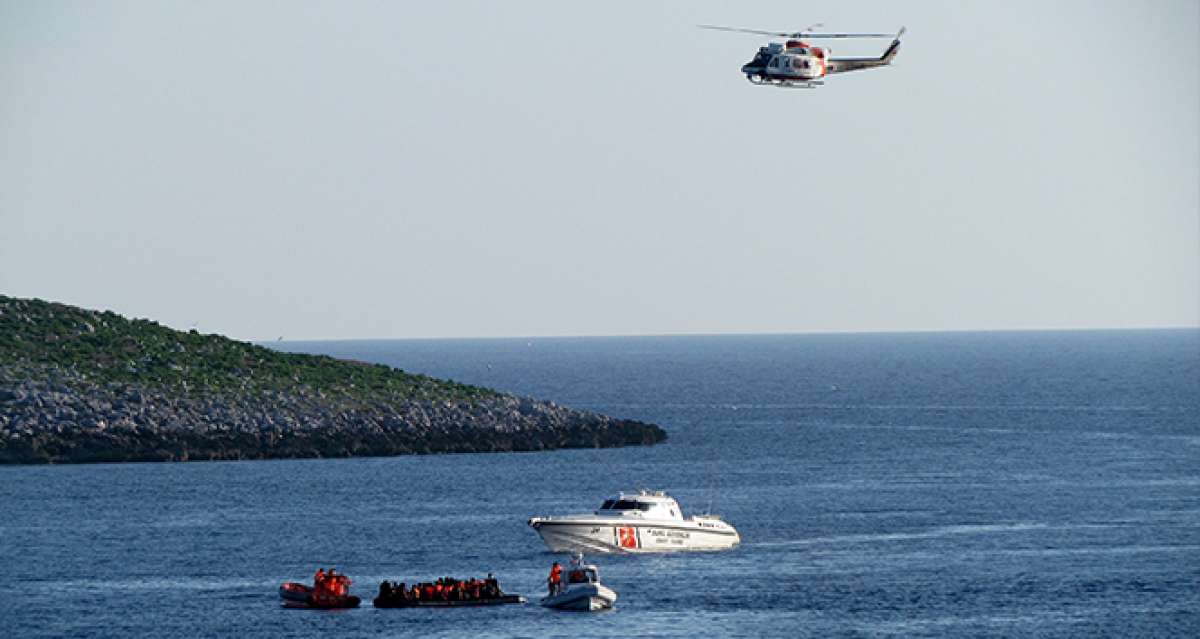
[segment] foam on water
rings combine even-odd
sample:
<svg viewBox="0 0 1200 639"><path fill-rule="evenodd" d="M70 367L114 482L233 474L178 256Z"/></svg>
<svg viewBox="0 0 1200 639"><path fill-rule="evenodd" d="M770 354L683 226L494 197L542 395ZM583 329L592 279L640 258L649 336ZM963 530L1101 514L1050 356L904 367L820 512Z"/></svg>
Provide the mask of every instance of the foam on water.
<svg viewBox="0 0 1200 639"><path fill-rule="evenodd" d="M825 544L857 544L919 539L929 539L954 535L988 534L999 533L1022 532L1047 528L1049 524L1035 523L1014 523L1012 524L990 524L945 526L923 531L869 534L865 535L847 535L809 538L786 541L760 542L752 545L763 547L776 547L803 546Z"/></svg>

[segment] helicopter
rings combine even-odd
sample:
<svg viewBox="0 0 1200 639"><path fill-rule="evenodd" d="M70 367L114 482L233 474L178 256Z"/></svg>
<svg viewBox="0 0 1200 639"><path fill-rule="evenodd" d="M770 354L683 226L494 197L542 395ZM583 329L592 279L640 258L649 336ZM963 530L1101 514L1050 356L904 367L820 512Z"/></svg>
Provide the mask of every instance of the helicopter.
<svg viewBox="0 0 1200 639"><path fill-rule="evenodd" d="M778 32L711 25L697 25L701 28L786 38L784 43L773 42L759 49L753 60L742 66L741 71L752 84L792 88L815 88L824 84L823 78L831 74L888 66L898 53L901 37L907 30L903 26L896 34L874 33L817 33L812 30L824 25L818 23L798 32ZM831 58L832 49L812 45L806 40L825 39L890 38L895 38L879 58Z"/></svg>

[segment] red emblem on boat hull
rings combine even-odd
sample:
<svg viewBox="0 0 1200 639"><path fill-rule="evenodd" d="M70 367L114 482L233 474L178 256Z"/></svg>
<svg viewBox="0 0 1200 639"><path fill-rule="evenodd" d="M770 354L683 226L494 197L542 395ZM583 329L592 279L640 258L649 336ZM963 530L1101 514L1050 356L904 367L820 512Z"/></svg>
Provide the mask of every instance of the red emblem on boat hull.
<svg viewBox="0 0 1200 639"><path fill-rule="evenodd" d="M619 544L621 548L637 549L638 543L635 528L631 527L618 528Z"/></svg>

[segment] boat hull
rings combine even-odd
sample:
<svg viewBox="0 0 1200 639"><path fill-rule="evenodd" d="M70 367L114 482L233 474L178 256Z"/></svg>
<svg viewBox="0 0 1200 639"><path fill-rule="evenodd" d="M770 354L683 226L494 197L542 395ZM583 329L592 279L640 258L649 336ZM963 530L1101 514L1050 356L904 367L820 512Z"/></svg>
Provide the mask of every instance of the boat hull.
<svg viewBox="0 0 1200 639"><path fill-rule="evenodd" d="M540 602L542 606L555 609L587 612L603 610L612 608L617 598L616 593L602 584L594 583L573 585L564 592L559 594L545 597Z"/></svg>
<svg viewBox="0 0 1200 639"><path fill-rule="evenodd" d="M491 606L509 604L521 604L526 602L525 598L519 595L504 595L499 597L465 600L408 600L392 598L384 599L376 598L372 604L378 608L397 608L430 607L434 608Z"/></svg>
<svg viewBox="0 0 1200 639"><path fill-rule="evenodd" d="M551 552L626 553L644 553L686 551L712 551L729 549L740 543L740 535L729 525L708 527L686 522L622 521L577 521L534 518L529 523L539 534Z"/></svg>
<svg viewBox="0 0 1200 639"><path fill-rule="evenodd" d="M287 582L280 586L279 590L279 594L281 598L285 603L306 604L312 592L312 588L308 586L295 582Z"/></svg>

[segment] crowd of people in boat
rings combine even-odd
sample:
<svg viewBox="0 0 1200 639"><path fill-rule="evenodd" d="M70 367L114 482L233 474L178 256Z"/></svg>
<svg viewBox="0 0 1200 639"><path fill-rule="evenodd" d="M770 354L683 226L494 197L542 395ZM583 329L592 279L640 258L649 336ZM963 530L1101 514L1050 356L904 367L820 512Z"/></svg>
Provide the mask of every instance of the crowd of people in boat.
<svg viewBox="0 0 1200 639"><path fill-rule="evenodd" d="M327 571L320 567L314 576L314 584L311 596L314 602L322 605L346 598L349 594L349 588L352 582L346 575L337 573L335 568L331 568Z"/></svg>
<svg viewBox="0 0 1200 639"><path fill-rule="evenodd" d="M424 582L408 586L405 582L395 583L384 581L379 586L378 601L385 603L410 604L414 605L424 602L478 601L503 597L503 593L495 577L490 572L485 579L472 578L464 580L451 577L443 577L431 583Z"/></svg>

